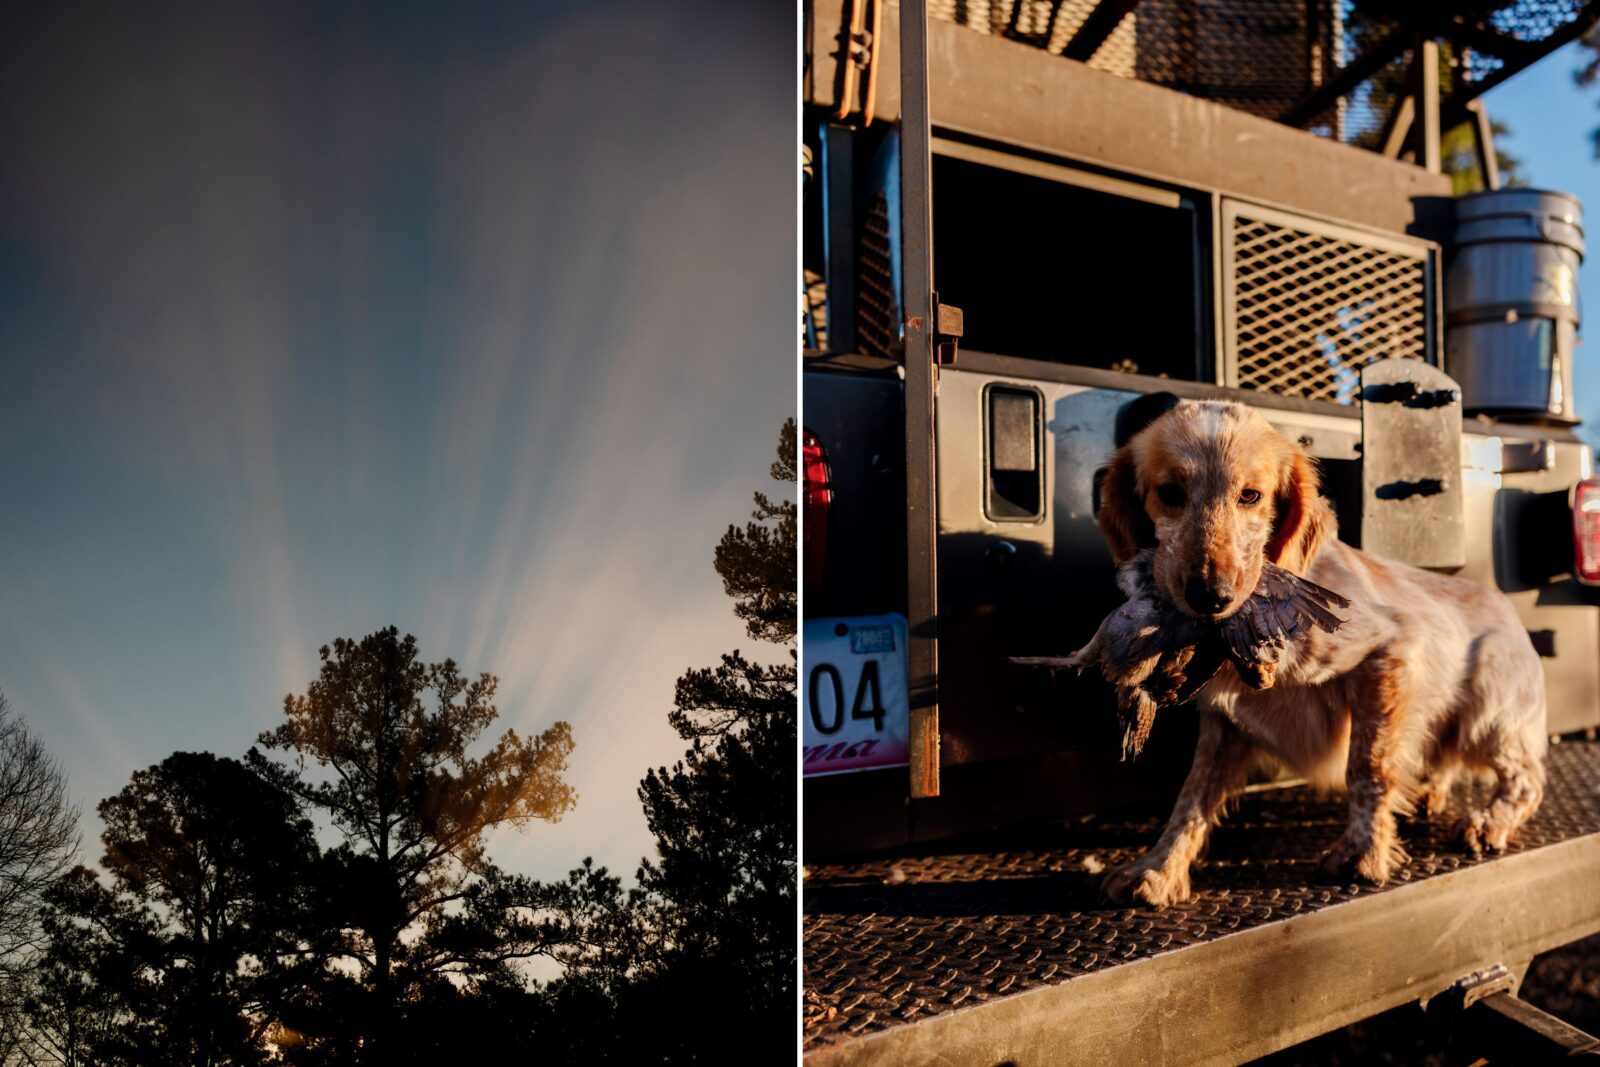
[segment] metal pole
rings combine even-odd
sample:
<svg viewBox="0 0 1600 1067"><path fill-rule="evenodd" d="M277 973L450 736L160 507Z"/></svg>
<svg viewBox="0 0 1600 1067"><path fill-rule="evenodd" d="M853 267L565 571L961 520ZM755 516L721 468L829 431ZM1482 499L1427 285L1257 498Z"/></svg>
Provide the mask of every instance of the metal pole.
<svg viewBox="0 0 1600 1067"><path fill-rule="evenodd" d="M936 569L937 527L935 408L937 393L936 332L938 328L932 273L930 125L928 96L926 0L901 0L900 9L901 111L901 188L905 382L904 391L906 445L908 658L910 697L909 745L910 795L915 798L936 796L940 791Z"/></svg>
<svg viewBox="0 0 1600 1067"><path fill-rule="evenodd" d="M1419 42L1418 59L1420 82L1418 100L1418 118L1421 135L1418 161L1431 173L1441 173L1439 53L1437 41L1426 39Z"/></svg>
<svg viewBox="0 0 1600 1067"><path fill-rule="evenodd" d="M1486 190L1497 190L1500 186L1500 178L1491 120L1480 99L1474 99L1467 104L1467 108L1473 119L1475 144L1480 171Z"/></svg>

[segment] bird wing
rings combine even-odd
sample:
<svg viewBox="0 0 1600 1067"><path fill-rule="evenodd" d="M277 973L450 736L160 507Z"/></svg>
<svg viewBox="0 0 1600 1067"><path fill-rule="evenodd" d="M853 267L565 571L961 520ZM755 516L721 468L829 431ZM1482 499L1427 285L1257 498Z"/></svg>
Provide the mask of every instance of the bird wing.
<svg viewBox="0 0 1600 1067"><path fill-rule="evenodd" d="M1254 594L1232 615L1222 621L1219 627L1230 656L1241 669L1257 673L1259 663L1275 664L1284 648L1314 627L1333 633L1345 622L1332 609L1349 608L1349 601L1338 594L1266 561Z"/></svg>

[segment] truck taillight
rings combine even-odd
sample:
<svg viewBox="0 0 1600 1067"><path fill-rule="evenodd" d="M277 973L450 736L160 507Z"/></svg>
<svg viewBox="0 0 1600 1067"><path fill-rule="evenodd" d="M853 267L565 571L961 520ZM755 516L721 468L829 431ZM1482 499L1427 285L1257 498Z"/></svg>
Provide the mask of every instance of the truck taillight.
<svg viewBox="0 0 1600 1067"><path fill-rule="evenodd" d="M809 430L803 430L802 444L804 517L803 551L806 582L816 582L821 578L826 558L828 517L833 494L830 471L822 444L815 434Z"/></svg>
<svg viewBox="0 0 1600 1067"><path fill-rule="evenodd" d="M1590 585L1600 585L1600 477L1593 477L1579 482L1575 487L1572 507L1574 539L1574 570L1579 582Z"/></svg>

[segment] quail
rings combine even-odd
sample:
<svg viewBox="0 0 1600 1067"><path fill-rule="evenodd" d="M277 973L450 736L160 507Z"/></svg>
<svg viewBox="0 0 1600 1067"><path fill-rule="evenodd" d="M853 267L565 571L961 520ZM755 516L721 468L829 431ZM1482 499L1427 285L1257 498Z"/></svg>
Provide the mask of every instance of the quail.
<svg viewBox="0 0 1600 1067"><path fill-rule="evenodd" d="M1124 760L1136 758L1147 741L1157 710L1187 701L1228 662L1233 663L1244 683L1259 690L1273 686L1279 662L1288 645L1314 627L1333 633L1344 622L1332 611L1350 606L1344 597L1266 561L1253 594L1229 616L1217 621L1200 619L1180 611L1158 593L1154 579L1154 552L1145 549L1119 567L1117 581L1127 600L1104 620L1089 643L1069 657L1015 657L1012 661L1023 665L1068 666L1080 671L1093 664L1117 691Z"/></svg>

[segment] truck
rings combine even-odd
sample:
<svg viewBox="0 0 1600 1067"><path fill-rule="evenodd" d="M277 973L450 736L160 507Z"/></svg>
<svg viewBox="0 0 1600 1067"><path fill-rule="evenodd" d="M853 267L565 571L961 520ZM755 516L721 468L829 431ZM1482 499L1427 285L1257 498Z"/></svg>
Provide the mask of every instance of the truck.
<svg viewBox="0 0 1600 1067"><path fill-rule="evenodd" d="M1595 26L1600 3L1564 0L1406 5L1371 0L810 0L803 5L802 386L803 1049L807 1063L1240 1063L1402 1005L1421 1004L1489 1055L1594 1048L1593 1040L1515 996L1533 956L1600 930L1600 489L1572 399L1583 209L1565 193L1502 187L1484 93ZM1195 714L1171 711L1138 761L1120 762L1107 687L1010 663L1076 649L1120 599L1095 518L1097 470L1167 397L1245 402L1316 459L1344 540L1369 552L1491 584L1512 599L1544 664L1552 744L1544 807L1506 855L1466 856L1436 826L1408 825L1409 863L1386 888L1320 883L1314 861L1343 816L1340 803L1283 778L1253 781L1217 833L1191 902L1163 910L1112 907L1097 891L1102 873L1153 843L1193 752ZM1442 156L1464 143L1475 158L1477 192L1459 193Z"/></svg>

